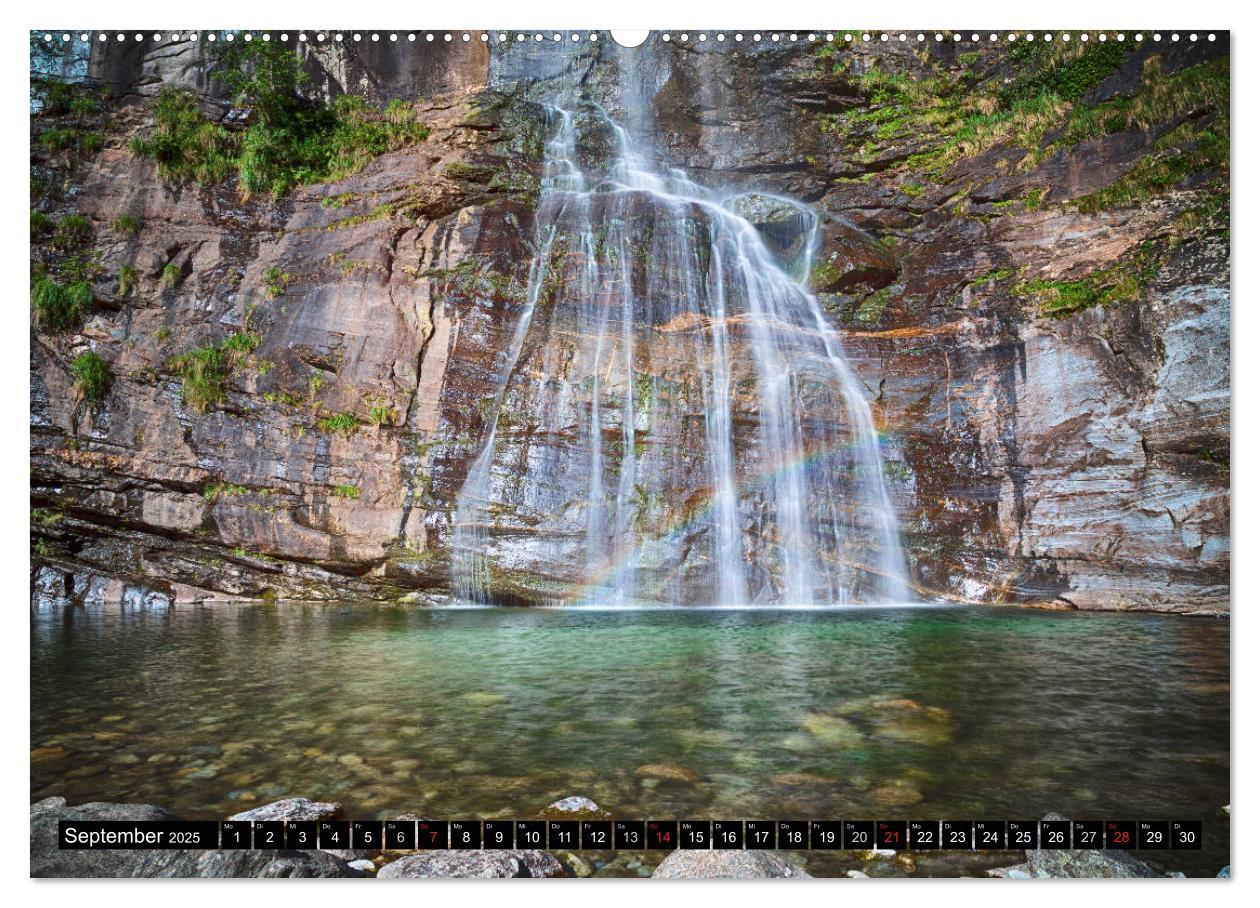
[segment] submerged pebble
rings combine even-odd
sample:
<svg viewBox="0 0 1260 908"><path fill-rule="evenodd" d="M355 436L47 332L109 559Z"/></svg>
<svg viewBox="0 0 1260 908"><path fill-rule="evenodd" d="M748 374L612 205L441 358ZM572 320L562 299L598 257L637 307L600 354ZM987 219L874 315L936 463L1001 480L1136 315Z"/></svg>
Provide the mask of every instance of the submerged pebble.
<svg viewBox="0 0 1260 908"><path fill-rule="evenodd" d="M638 766L635 770L635 775L662 780L685 782L695 782L699 780L699 775L692 770L677 764L669 763L652 763Z"/></svg>
<svg viewBox="0 0 1260 908"><path fill-rule="evenodd" d="M854 748L863 746L865 737L857 727L843 718L815 712L806 717L801 727L821 743L829 747L840 748Z"/></svg>

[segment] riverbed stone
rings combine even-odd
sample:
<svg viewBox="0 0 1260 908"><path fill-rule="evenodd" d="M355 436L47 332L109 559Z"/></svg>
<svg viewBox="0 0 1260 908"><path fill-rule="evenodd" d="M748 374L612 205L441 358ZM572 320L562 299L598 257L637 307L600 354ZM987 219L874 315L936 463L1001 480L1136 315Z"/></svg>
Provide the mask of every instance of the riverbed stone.
<svg viewBox="0 0 1260 908"><path fill-rule="evenodd" d="M594 871L594 867L591 862L581 855L570 852L560 852L559 856L575 877L584 878L590 877Z"/></svg>
<svg viewBox="0 0 1260 908"><path fill-rule="evenodd" d="M843 749L860 747L865 743L865 737L855 725L843 718L816 712L806 717L800 726L821 743L829 747Z"/></svg>
<svg viewBox="0 0 1260 908"><path fill-rule="evenodd" d="M527 850L503 850L499 851L439 851L410 854L383 866L377 873L378 879L463 878L565 877L564 867L556 857L547 852Z"/></svg>
<svg viewBox="0 0 1260 908"><path fill-rule="evenodd" d="M935 745L948 743L952 737L952 722L948 710L940 707L928 706L909 698L895 697L891 698L876 698L860 703L855 711L864 721L869 723L873 734L878 737L900 742Z"/></svg>
<svg viewBox="0 0 1260 908"><path fill-rule="evenodd" d="M989 870L988 875L996 877L1021 878L1153 878L1160 875L1149 866L1125 851L1081 850L1069 849L1059 850L1031 849L1025 851L1025 863ZM1049 814L1043 820L1061 820L1066 819L1058 814Z"/></svg>
<svg viewBox="0 0 1260 908"><path fill-rule="evenodd" d="M608 811L600 808L598 804L592 800L583 796L569 796L553 802L540 812L540 816L547 819L612 819L612 814Z"/></svg>
<svg viewBox="0 0 1260 908"><path fill-rule="evenodd" d="M878 786L870 792L870 797L881 806L890 807L909 806L917 803L923 799L922 793L916 785L906 780L897 780L888 784Z"/></svg>
<svg viewBox="0 0 1260 908"><path fill-rule="evenodd" d="M304 798L298 797L285 799L254 808L233 815L228 819L251 821L314 821L342 817L342 804L335 802L314 802ZM368 859L380 852L377 850L351 849L326 849L320 851L346 862Z"/></svg>
<svg viewBox="0 0 1260 908"><path fill-rule="evenodd" d="M635 770L636 775L645 778L689 783L699 781L699 775L692 770L680 765L672 763L652 763L638 766Z"/></svg>
<svg viewBox="0 0 1260 908"><path fill-rule="evenodd" d="M462 695L459 699L470 706L481 708L499 705L506 703L508 698L503 694L496 691L471 691Z"/></svg>
<svg viewBox="0 0 1260 908"><path fill-rule="evenodd" d="M599 812L599 807L595 802L583 796L570 796L556 801L550 804L547 809L565 813L576 812Z"/></svg>
<svg viewBox="0 0 1260 908"><path fill-rule="evenodd" d="M340 817L342 813L342 804L335 802L315 802L300 796L281 800L234 814L229 819L255 822L264 821L315 821Z"/></svg>
<svg viewBox="0 0 1260 908"><path fill-rule="evenodd" d="M1159 876L1152 868L1124 852L1114 851L1076 850L1040 850L1027 852L1026 863L990 870L988 875L998 877L1067 878L1153 878Z"/></svg>
<svg viewBox="0 0 1260 908"><path fill-rule="evenodd" d="M724 850L704 851L681 850L671 853L652 873L652 878L671 879L749 879L772 878L807 878L811 876L798 866L771 852L759 851L728 851Z"/></svg>
<svg viewBox="0 0 1260 908"><path fill-rule="evenodd" d="M790 786L823 785L835 784L837 780L807 772L794 772L777 774L771 777L771 784Z"/></svg>

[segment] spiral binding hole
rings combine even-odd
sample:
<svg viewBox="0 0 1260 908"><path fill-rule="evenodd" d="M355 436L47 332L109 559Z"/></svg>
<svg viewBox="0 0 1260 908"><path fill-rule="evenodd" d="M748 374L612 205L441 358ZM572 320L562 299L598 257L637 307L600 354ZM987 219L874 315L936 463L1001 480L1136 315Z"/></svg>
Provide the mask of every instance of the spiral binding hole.
<svg viewBox="0 0 1260 908"><path fill-rule="evenodd" d="M1139 43L1148 40L1156 42L1217 42L1217 33L1107 32L1090 33L1051 32L968 33L862 32L754 33L747 37L753 42L787 43L848 42L945 42L998 43L1004 39L1009 44L1019 41L1103 43L1110 41ZM425 42L432 42L440 35L443 42L471 43L475 37L482 43L520 43L530 39L536 42L565 42L579 44L585 39L593 43L601 40L598 32L583 33L574 31L567 33L520 32L406 33L406 41L415 43L423 33ZM196 32L146 33L103 32L43 32L42 39L45 43L78 41L89 44L161 42L197 42L201 37ZM300 43L335 41L361 43L366 39L378 43L385 37L391 43L399 43L402 33L301 33L292 36ZM209 32L203 37L206 42L234 41L290 42L290 33L226 31L220 34ZM665 32L658 37L664 42L683 43L698 42L707 44L711 41L744 43L746 34Z"/></svg>

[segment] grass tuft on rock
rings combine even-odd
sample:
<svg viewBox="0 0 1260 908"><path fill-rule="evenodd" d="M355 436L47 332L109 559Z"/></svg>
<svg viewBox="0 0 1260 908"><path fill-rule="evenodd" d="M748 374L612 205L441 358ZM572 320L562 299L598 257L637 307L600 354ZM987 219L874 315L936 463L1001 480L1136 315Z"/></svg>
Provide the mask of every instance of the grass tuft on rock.
<svg viewBox="0 0 1260 908"><path fill-rule="evenodd" d="M199 412L205 412L224 399L224 384L231 370L226 357L217 345L207 345L172 358L168 362L168 367L180 377L182 384L182 398L188 406Z"/></svg>
<svg viewBox="0 0 1260 908"><path fill-rule="evenodd" d="M488 184L496 174L495 168L482 164L458 161L447 164L442 171L444 177L452 180L484 184Z"/></svg>
<svg viewBox="0 0 1260 908"><path fill-rule="evenodd" d="M255 331L244 331L232 335L218 344L209 344L171 358L167 362L167 367L180 378L182 386L182 397L185 403L198 412L203 413L224 400L226 382L237 365L257 348L261 338Z"/></svg>
<svg viewBox="0 0 1260 908"><path fill-rule="evenodd" d="M116 217L111 224L112 228L118 233L127 237L133 237L139 232L141 225L140 219L135 216L128 213L124 213Z"/></svg>
<svg viewBox="0 0 1260 908"><path fill-rule="evenodd" d="M90 351L79 355L71 362L71 372L74 377L74 387L78 396L92 406L99 405L108 393L113 381L110 366L95 353Z"/></svg>
<svg viewBox="0 0 1260 908"><path fill-rule="evenodd" d="M91 283L84 279L64 284L46 275L40 275L31 287L31 304L39 328L54 332L64 331L78 324L91 310L94 299Z"/></svg>
<svg viewBox="0 0 1260 908"><path fill-rule="evenodd" d="M240 497L249 493L249 489L244 486L231 483L213 483L206 486L203 490L203 498L208 502L213 503L221 497Z"/></svg>
<svg viewBox="0 0 1260 908"><path fill-rule="evenodd" d="M75 145L77 137L77 132L69 128L53 128L42 131L36 140L42 147L51 152L65 151Z"/></svg>
<svg viewBox="0 0 1260 908"><path fill-rule="evenodd" d="M371 407L369 414L369 420L372 425L376 427L380 427L386 425L392 425L396 417L396 412L394 408L386 404L376 404Z"/></svg>
<svg viewBox="0 0 1260 908"><path fill-rule="evenodd" d="M193 182L212 186L223 181L234 169L234 155L237 138L222 127L209 122L201 112L192 93L177 89L163 88L159 94L153 112L155 128L147 138L136 136L128 145L133 154L154 160L163 178L174 183Z"/></svg>
<svg viewBox="0 0 1260 908"><path fill-rule="evenodd" d="M123 265L120 269L118 277L118 281L116 293L117 298L122 299L128 297L133 291L137 284L137 273L135 267L128 265Z"/></svg>
<svg viewBox="0 0 1260 908"><path fill-rule="evenodd" d="M331 434L341 434L348 437L354 433L360 426L359 420L351 414L344 412L321 418L316 421L316 427L319 431Z"/></svg>
<svg viewBox="0 0 1260 908"><path fill-rule="evenodd" d="M30 215L30 231L32 240L38 237L45 236L51 232L55 223L49 216L37 210L31 210Z"/></svg>
<svg viewBox="0 0 1260 908"><path fill-rule="evenodd" d="M55 248L65 251L74 249L83 245L91 239L92 228L91 221L83 215L72 213L64 216L58 221L52 239L52 244Z"/></svg>
<svg viewBox="0 0 1260 908"><path fill-rule="evenodd" d="M288 286L294 279L292 275L275 266L271 266L264 272L264 283L268 299L275 299L284 295Z"/></svg>

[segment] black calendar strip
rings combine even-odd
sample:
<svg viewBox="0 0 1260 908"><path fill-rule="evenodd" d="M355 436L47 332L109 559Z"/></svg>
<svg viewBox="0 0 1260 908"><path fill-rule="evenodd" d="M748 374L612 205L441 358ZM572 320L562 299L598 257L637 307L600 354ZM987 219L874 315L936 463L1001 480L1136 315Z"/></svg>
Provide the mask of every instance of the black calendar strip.
<svg viewBox="0 0 1260 908"><path fill-rule="evenodd" d="M59 821L60 848L83 850L134 849L350 849L402 851L442 849L461 850L530 849L666 851L675 849L796 850L996 851L1032 849L1144 850L1181 850L1202 848L1202 821L1064 820L1021 821L995 820L466 820L199 821L195 822Z"/></svg>

